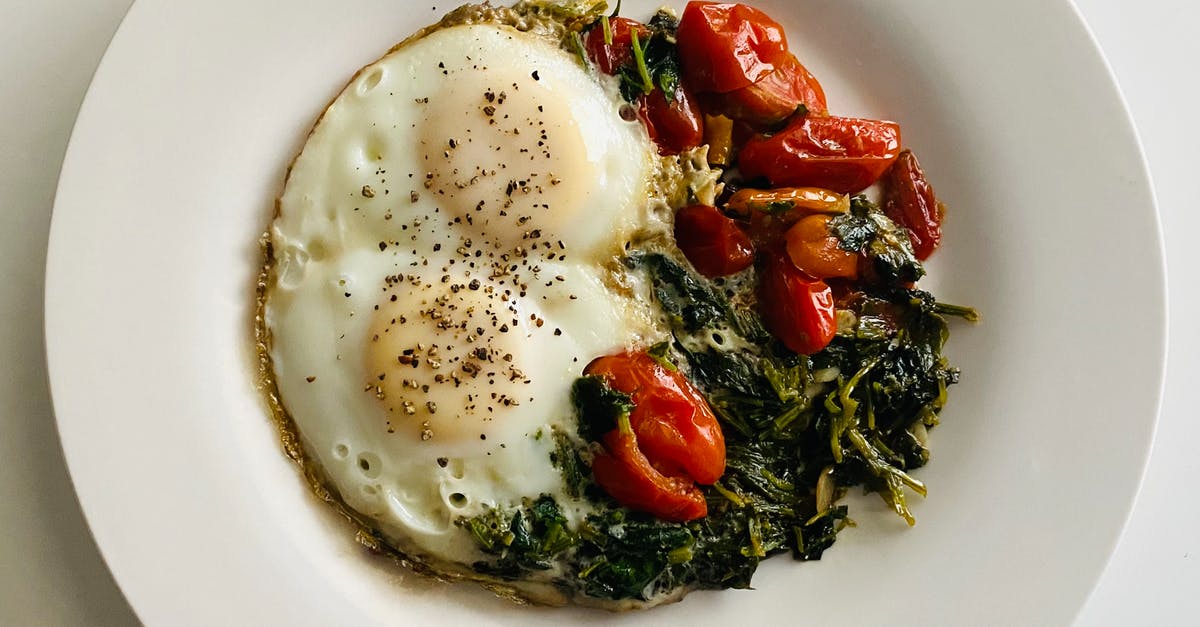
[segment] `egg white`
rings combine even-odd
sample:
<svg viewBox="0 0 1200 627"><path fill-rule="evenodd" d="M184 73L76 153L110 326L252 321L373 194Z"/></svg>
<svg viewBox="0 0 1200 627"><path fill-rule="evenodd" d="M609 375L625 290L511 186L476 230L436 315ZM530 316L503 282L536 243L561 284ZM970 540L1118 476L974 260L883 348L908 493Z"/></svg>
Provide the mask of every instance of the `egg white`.
<svg viewBox="0 0 1200 627"><path fill-rule="evenodd" d="M265 299L264 315L278 390L310 456L347 506L369 519L403 552L437 563L468 565L482 556L456 520L546 493L556 497L574 522L589 510L587 503L566 497L560 475L550 462L554 429L574 429L569 387L591 358L656 339L660 331L630 290L617 289L611 263L646 218L655 152L641 124L621 119L619 96L553 42L503 25L485 24L445 27L400 47L361 71L327 109L293 164L270 233L275 269Z"/></svg>

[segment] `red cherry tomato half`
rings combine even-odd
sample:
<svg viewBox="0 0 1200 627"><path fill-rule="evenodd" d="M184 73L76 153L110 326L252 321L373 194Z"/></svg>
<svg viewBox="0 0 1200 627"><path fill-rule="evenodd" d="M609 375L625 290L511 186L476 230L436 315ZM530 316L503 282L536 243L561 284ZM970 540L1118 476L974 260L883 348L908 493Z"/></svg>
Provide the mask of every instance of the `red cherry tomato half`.
<svg viewBox="0 0 1200 627"><path fill-rule="evenodd" d="M740 152L739 163L742 174L748 178L765 177L775 186L809 186L826 188L839 193L856 193L876 182L896 159L900 151L900 126L893 122L850 118L806 116L792 122L783 130L769 137L762 136L749 140Z"/></svg>
<svg viewBox="0 0 1200 627"><path fill-rule="evenodd" d="M722 95L720 108L726 116L760 126L768 126L780 123L795 113L800 105L804 105L811 115L827 115L827 108L825 95L819 82L790 52L777 66L775 70L754 84Z"/></svg>
<svg viewBox="0 0 1200 627"><path fill-rule="evenodd" d="M703 205L692 205L679 210L675 217L675 235L678 246L699 273L707 277L727 276L748 268L753 262L754 250L749 237L740 229L735 221L727 217L714 207Z"/></svg>
<svg viewBox="0 0 1200 627"><path fill-rule="evenodd" d="M605 44L603 29L599 22L584 36L584 47L589 57L603 73L613 75L624 65L632 60L632 32L636 30L641 41L645 42L650 33L649 27L634 20L622 17L609 18L611 43Z"/></svg>
<svg viewBox="0 0 1200 627"><path fill-rule="evenodd" d="M811 278L799 270L784 253L773 251L764 256L760 273L759 298L760 313L768 329L789 349L800 354L813 354L827 346L836 333L836 318L833 294L828 285L822 281Z"/></svg>
<svg viewBox="0 0 1200 627"><path fill-rule="evenodd" d="M698 146L704 143L704 131L703 114L695 98L681 82L669 102L661 89L657 89L639 99L638 116L646 127L650 137L655 143L661 155L674 155Z"/></svg>
<svg viewBox="0 0 1200 627"><path fill-rule="evenodd" d="M640 440L640 446L656 466L661 464L679 468L696 481L707 484L713 482L723 474L725 461L724 438L715 415L701 394L679 371L669 369L644 351L600 357L592 361L583 373L602 377L611 388L629 395L635 406L630 416L630 424Z"/></svg>
<svg viewBox="0 0 1200 627"><path fill-rule="evenodd" d="M924 262L939 245L941 240L941 224L944 214L944 206L938 202L932 188L912 151L904 150L885 176L885 193L883 207L885 214L908 231L916 257Z"/></svg>
<svg viewBox="0 0 1200 627"><path fill-rule="evenodd" d="M603 437L605 450L594 457L592 464L593 476L599 486L622 505L629 508L650 513L666 521L683 522L707 516L707 506L702 492L691 479L666 476L653 467L638 446L638 440L634 434L613 430Z"/></svg>
<svg viewBox="0 0 1200 627"><path fill-rule="evenodd" d="M630 395L635 407L630 414L628 434L619 427L603 436L605 451L593 461L593 473L598 485L625 506L647 512L668 520L688 520L706 515L703 497L695 483L712 484L723 474L725 466L724 438L715 415L702 396L680 372L669 369L644 352L631 352L597 358L586 367L585 374L600 376L614 389Z"/></svg>
<svg viewBox="0 0 1200 627"><path fill-rule="evenodd" d="M787 41L782 27L760 10L745 5L694 1L688 3L680 19L677 36L678 49L684 74L696 91L726 93L752 85L771 73L787 54Z"/></svg>
<svg viewBox="0 0 1200 627"><path fill-rule="evenodd" d="M691 90L681 81L669 100L661 89L656 89L649 94L641 96L638 101L638 116L662 155L673 155L698 146L704 142L703 114ZM627 18L618 17L608 19L612 43L604 43L604 28L599 24L587 32L584 39L584 46L588 56L602 72L612 75L617 73L623 66L632 62L632 33L637 32L640 41L644 43L651 35L649 28L645 25Z"/></svg>

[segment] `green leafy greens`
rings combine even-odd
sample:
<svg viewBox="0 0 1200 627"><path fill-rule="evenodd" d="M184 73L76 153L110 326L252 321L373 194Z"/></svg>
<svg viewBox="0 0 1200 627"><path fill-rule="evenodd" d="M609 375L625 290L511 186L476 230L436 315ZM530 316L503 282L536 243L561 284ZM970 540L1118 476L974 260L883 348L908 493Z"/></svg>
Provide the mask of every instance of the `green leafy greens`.
<svg viewBox="0 0 1200 627"><path fill-rule="evenodd" d="M639 97L650 94L656 89L661 89L668 102L673 101L681 74L680 63L675 41L675 35L678 25L676 19L668 12L660 11L646 24L650 30L649 36L644 42L636 31L632 32L631 52L632 59L618 70L621 94L627 102L635 102Z"/></svg>
<svg viewBox="0 0 1200 627"><path fill-rule="evenodd" d="M675 339L651 350L656 359L683 369L706 396L725 428L727 471L714 486L703 486L709 516L686 523L668 523L622 508L588 480L586 464L565 436L554 457L566 480L599 506L574 532L564 529L552 499L546 495L516 513L492 513L466 522L482 548L497 558L475 566L479 571L510 577L545 568L554 551L566 556L567 568L553 579L562 589L608 599L647 599L674 588L747 588L760 561L771 555L787 551L797 560L819 560L841 530L853 523L837 499L854 485L876 493L912 525L906 492L925 493L924 485L908 473L929 461L924 437L946 400L946 390L959 376L940 353L948 332L943 315L975 316L974 310L937 303L929 293L905 287L898 276L911 276L910 250L887 235L895 226L864 199L855 199L856 209L836 227L850 246L894 248L875 262L897 268L884 283L868 285L846 299L838 334L826 349L810 357L791 353L768 334L750 305L732 302L721 287L662 254L636 253L626 258L627 267L650 278L655 301L667 317ZM633 409L629 396L611 389L598 376L578 378L571 393L579 415L578 440L591 443L615 427Z"/></svg>
<svg viewBox="0 0 1200 627"><path fill-rule="evenodd" d="M620 417L627 416L634 406L630 396L612 389L599 376L585 376L576 380L572 389L572 401L578 410L579 422L579 435L586 441L598 441L602 435L616 428Z"/></svg>
<svg viewBox="0 0 1200 627"><path fill-rule="evenodd" d="M566 528L566 519L554 499L546 494L511 514L493 509L480 516L464 520L459 523L467 528L484 552L497 556L494 561L482 561L473 565L477 571L509 579L518 578L523 571L536 570L550 570L555 557L576 544L577 536Z"/></svg>
<svg viewBox="0 0 1200 627"><path fill-rule="evenodd" d="M832 219L829 224L831 232L839 238L843 249L854 252L864 251L871 262L874 271L881 281L888 284L915 282L925 274L924 268L916 258L910 240L905 232L864 196L857 196L852 199L850 211Z"/></svg>

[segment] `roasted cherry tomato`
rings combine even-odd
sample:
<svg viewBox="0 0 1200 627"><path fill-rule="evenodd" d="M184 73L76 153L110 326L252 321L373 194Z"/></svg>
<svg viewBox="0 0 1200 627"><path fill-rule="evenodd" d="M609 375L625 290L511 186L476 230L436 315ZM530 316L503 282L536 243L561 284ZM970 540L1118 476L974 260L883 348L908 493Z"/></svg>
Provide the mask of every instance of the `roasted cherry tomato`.
<svg viewBox="0 0 1200 627"><path fill-rule="evenodd" d="M792 122L783 130L769 137L762 136L749 140L740 152L739 163L742 174L748 178L765 177L775 186L816 186L842 193L856 193L876 182L896 159L900 151L900 127L893 122L850 118L807 116Z"/></svg>
<svg viewBox="0 0 1200 627"><path fill-rule="evenodd" d="M707 516L707 506L702 492L692 480L682 477L664 475L655 468L640 449L638 440L634 432L617 429L610 432L603 437L604 451L597 454L592 461L592 472L596 483L623 506L650 513L661 519L673 522L683 522Z"/></svg>
<svg viewBox="0 0 1200 627"><path fill-rule="evenodd" d="M675 215L675 235L678 246L699 273L707 277L726 276L744 270L753 263L754 253L750 239L738 226L736 222L713 207L705 205L692 205L681 209Z"/></svg>
<svg viewBox="0 0 1200 627"><path fill-rule="evenodd" d="M798 222L816 213L835 215L849 211L850 201L848 195L835 193L821 188L779 188L768 190L745 189L737 191L726 201L725 210L740 218L744 217L750 219L746 230L756 248L779 248L782 244L785 234Z"/></svg>
<svg viewBox="0 0 1200 627"><path fill-rule="evenodd" d="M845 250L840 246L841 240L829 230L829 222L833 216L825 214L816 214L802 218L788 229L784 237L788 256L796 267L811 277L819 279L836 278L858 278L858 253Z"/></svg>
<svg viewBox="0 0 1200 627"><path fill-rule="evenodd" d="M696 91L724 93L747 87L761 80L776 69L776 64L783 62L788 53L785 35L781 26L759 10L745 5L692 1L685 7L679 23L677 41L684 74Z"/></svg>
<svg viewBox="0 0 1200 627"><path fill-rule="evenodd" d="M755 247L759 249L780 248L785 233L807 214L799 210L781 212L753 211L750 215L750 219L747 231Z"/></svg>
<svg viewBox="0 0 1200 627"><path fill-rule="evenodd" d="M703 114L694 96L684 81L680 81L670 98L660 89L656 88L651 93L641 96L637 103L637 113L662 155L673 155L698 146L704 142ZM636 32L642 45L651 37L650 29L645 25L627 18L617 17L608 19L611 43L605 43L603 25L594 26L585 36L584 47L589 57L603 73L613 75L620 71L622 67L633 62L632 43L632 34Z"/></svg>
<svg viewBox="0 0 1200 627"><path fill-rule="evenodd" d="M771 251L764 255L760 269L759 300L760 313L768 329L788 348L800 354L811 354L819 351L829 344L836 331L836 319L833 294L828 285L820 280L811 278L798 269L783 251Z"/></svg>
<svg viewBox="0 0 1200 627"><path fill-rule="evenodd" d="M700 483L712 483L724 473L725 454L723 434L715 416L702 395L679 371L668 368L644 351L605 356L595 359L586 367L583 373L602 377L609 386L630 396L635 406L630 416L632 428L641 440L640 446L655 465L665 464L679 468Z"/></svg>
<svg viewBox="0 0 1200 627"><path fill-rule="evenodd" d="M720 110L730 118L743 120L758 126L772 126L784 121L795 113L802 104L813 115L827 115L827 108L825 95L819 81L789 52L777 66L775 70L754 84L720 96Z"/></svg>
<svg viewBox="0 0 1200 627"><path fill-rule="evenodd" d="M944 207L937 199L932 188L911 149L901 153L884 178L885 190L883 209L887 216L906 229L910 237L916 257L924 262L941 242L941 223L944 216Z"/></svg>
<svg viewBox="0 0 1200 627"><path fill-rule="evenodd" d="M656 89L649 94L639 97L638 116L644 123L651 138L655 143L661 155L673 155L698 146L704 142L704 131L703 114L695 98L681 81L669 101L661 89Z"/></svg>
<svg viewBox="0 0 1200 627"><path fill-rule="evenodd" d="M826 189L811 187L781 188L765 190L747 188L738 190L729 197L724 206L725 210L739 217L748 218L756 212L775 214L786 212L798 212L800 216L812 213L845 213L849 211L850 205L849 196L842 194L838 194Z"/></svg>
<svg viewBox="0 0 1200 627"><path fill-rule="evenodd" d="M613 75L624 65L633 59L631 33L636 30L640 40L644 43L651 33L648 27L634 20L621 17L608 18L611 43L605 43L603 27L599 22L584 36L584 47L589 57L603 73Z"/></svg>
<svg viewBox="0 0 1200 627"><path fill-rule="evenodd" d="M598 484L623 505L651 513L666 520L689 520L707 514L703 498L695 483L712 484L723 474L725 466L724 438L716 418L704 398L680 372L668 368L644 352L632 352L598 358L587 366L584 374L601 376L609 386L630 396L634 404L627 426L621 425L603 436L605 451L597 455L593 463L593 473Z"/></svg>

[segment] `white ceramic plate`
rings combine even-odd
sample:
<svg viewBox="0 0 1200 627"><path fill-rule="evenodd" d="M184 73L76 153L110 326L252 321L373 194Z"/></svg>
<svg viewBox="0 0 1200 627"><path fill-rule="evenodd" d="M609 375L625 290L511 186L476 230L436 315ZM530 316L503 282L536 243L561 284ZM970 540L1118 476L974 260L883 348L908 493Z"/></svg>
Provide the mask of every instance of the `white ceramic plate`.
<svg viewBox="0 0 1200 627"><path fill-rule="evenodd" d="M855 505L858 522L818 564L777 557L760 568L755 591L697 592L683 603L631 617L579 610L515 607L469 585L436 585L365 556L343 525L310 497L292 464L285 460L251 381L250 309L261 233L286 166L315 116L354 71L451 6L376 0L332 1L142 0L133 7L103 60L80 115L63 171L54 214L47 282L47 340L54 399L66 455L84 510L111 569L142 619L151 624L292 624L629 622L872 624L1063 624L1078 610L1108 557L1130 508L1152 436L1160 394L1165 328L1162 256L1154 203L1136 139L1106 65L1078 16L1066 0L1020 0L1002 3L846 0L764 1L759 5L786 24L794 50L823 81L834 113L898 119L951 212L928 285L947 301L974 304L986 314L981 326L956 325L948 353L965 372L933 437L934 461L918 475L930 485L930 498L914 506L919 524L910 530L872 499ZM649 15L650 1L625 3L628 15Z"/></svg>

